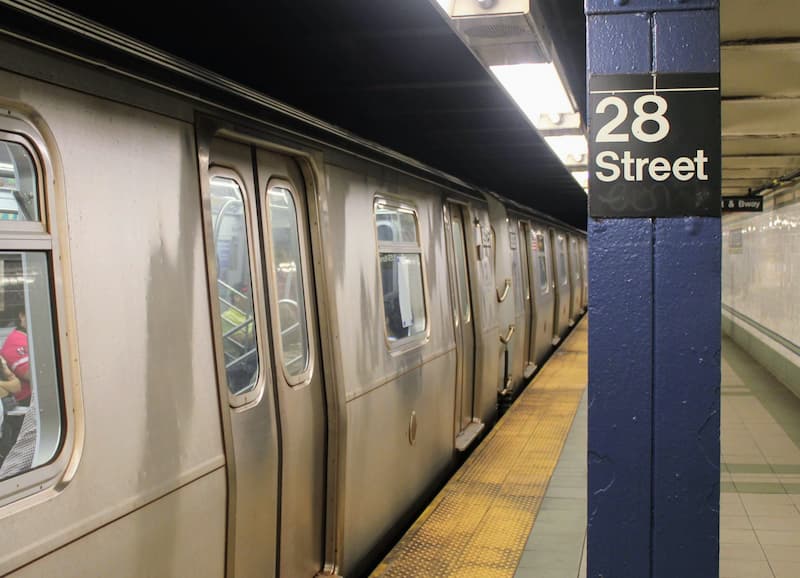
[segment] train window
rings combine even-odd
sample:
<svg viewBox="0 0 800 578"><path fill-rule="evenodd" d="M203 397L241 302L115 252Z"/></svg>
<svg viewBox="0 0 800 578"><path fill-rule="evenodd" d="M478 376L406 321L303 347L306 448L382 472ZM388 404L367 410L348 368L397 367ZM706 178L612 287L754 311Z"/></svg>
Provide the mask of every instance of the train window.
<svg viewBox="0 0 800 578"><path fill-rule="evenodd" d="M376 230L378 241L378 252L385 321L386 334L390 343L423 334L427 326L424 293L421 247L419 243L417 215L413 210L405 207L388 205L385 200L379 199L375 203Z"/></svg>
<svg viewBox="0 0 800 578"><path fill-rule="evenodd" d="M232 178L212 175L210 183L211 212L217 275L217 287L222 345L228 389L233 396L243 394L255 388L259 371L259 361L255 321L248 238L244 200L240 184Z"/></svg>
<svg viewBox="0 0 800 578"><path fill-rule="evenodd" d="M396 209L388 209L385 207L376 212L377 229L379 241L384 242L411 243L418 244L416 222L416 217L414 213Z"/></svg>
<svg viewBox="0 0 800 578"><path fill-rule="evenodd" d="M582 267L582 272L584 280L586 280L588 276L588 255L587 246L585 242L581 243Z"/></svg>
<svg viewBox="0 0 800 578"><path fill-rule="evenodd" d="M558 249L558 272L560 285L567 285L569 280L568 275L566 256L567 250L566 241L563 235L558 235L557 239Z"/></svg>
<svg viewBox="0 0 800 578"><path fill-rule="evenodd" d="M288 376L298 376L305 372L309 358L309 345L302 263L296 205L292 193L288 188L280 186L271 186L268 191L269 218L273 272L276 285L278 316L281 337L280 341L284 368Z"/></svg>
<svg viewBox="0 0 800 578"><path fill-rule="evenodd" d="M516 308L518 312L522 311L525 305L524 300L523 288L520 269L520 259L521 261L520 249L518 245L518 236L516 227L512 226L509 229L509 243L512 253L511 257L512 277L513 278L512 285L514 290L516 302Z"/></svg>
<svg viewBox="0 0 800 578"><path fill-rule="evenodd" d="M579 281L581 277L581 273L578 264L578 250L577 241L574 239L570 239L570 262L572 270L573 278L575 281Z"/></svg>
<svg viewBox="0 0 800 578"><path fill-rule="evenodd" d="M8 140L0 140L0 220L25 221L39 221L39 197L37 184L38 180L36 168L33 158L28 149L19 142Z"/></svg>
<svg viewBox="0 0 800 578"><path fill-rule="evenodd" d="M59 329L69 314L61 299L61 274L64 263L58 249L57 223L47 218L45 198L48 194L54 207L58 202L45 185L53 180L54 172L42 139L27 122L10 114L0 118L0 397L0 479L2 490L0 502L4 504L49 487L66 472L65 467L73 457L73 441L81 426L79 412L72 410L75 390L70 386L74 366L69 363L68 341L61 338L67 333Z"/></svg>
<svg viewBox="0 0 800 578"><path fill-rule="evenodd" d="M453 219L452 224L452 229L453 243L457 273L457 277L461 314L464 323L468 323L471 316L470 298L468 282L468 272L466 268L467 261L466 254L466 249L464 243L464 234L461 221Z"/></svg>
<svg viewBox="0 0 800 578"><path fill-rule="evenodd" d="M536 247L538 258L538 262L540 285L541 292L544 294L548 293L550 289L547 261L545 249L544 235L541 233L536 233L535 238Z"/></svg>
<svg viewBox="0 0 800 578"><path fill-rule="evenodd" d="M492 269L496 280L499 279L497 268L497 255L496 234L494 226L492 225L489 230L490 241L491 245L491 253Z"/></svg>
<svg viewBox="0 0 800 578"><path fill-rule="evenodd" d="M0 394L3 398L0 419L0 480L24 473L48 462L54 458L62 442L62 400L57 367L51 295L51 286L47 253L35 251L2 251L0 255L0 353Z"/></svg>

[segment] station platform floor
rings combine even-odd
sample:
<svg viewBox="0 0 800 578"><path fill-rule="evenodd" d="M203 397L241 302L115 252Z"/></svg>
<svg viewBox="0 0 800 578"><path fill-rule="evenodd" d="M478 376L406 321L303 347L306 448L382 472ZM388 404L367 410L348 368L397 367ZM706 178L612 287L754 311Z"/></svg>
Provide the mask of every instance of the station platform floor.
<svg viewBox="0 0 800 578"><path fill-rule="evenodd" d="M533 573L548 551L561 555L558 561L569 566L575 558L577 572L585 534L586 491L585 446L588 320L580 321L496 425L373 573L373 577L440 577L511 578L518 571L523 575L566 578L576 573ZM576 413L585 430L571 430ZM567 524L571 533L569 543L564 538L562 524ZM570 450L571 459L559 459L565 446ZM531 538L531 530L538 514L538 523ZM561 548L550 548L554 541L561 544ZM550 529L561 534L550 536Z"/></svg>
<svg viewBox="0 0 800 578"><path fill-rule="evenodd" d="M731 340L723 339L722 382L721 393L722 407L720 541L720 578L800 578L800 400Z"/></svg>
<svg viewBox="0 0 800 578"><path fill-rule="evenodd" d="M587 401L586 348L588 321L584 318L517 401L371 576L436 577L586 578L586 433ZM731 340L723 341L721 393L722 411L720 495L720 578L800 578L800 400Z"/></svg>

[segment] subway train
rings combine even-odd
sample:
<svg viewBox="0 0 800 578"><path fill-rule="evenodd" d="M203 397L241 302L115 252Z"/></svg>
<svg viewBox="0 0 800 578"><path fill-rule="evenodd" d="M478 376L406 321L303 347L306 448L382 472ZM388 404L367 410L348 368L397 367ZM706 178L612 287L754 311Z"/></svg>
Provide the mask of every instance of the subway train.
<svg viewBox="0 0 800 578"><path fill-rule="evenodd" d="M387 541L498 418L498 400L515 396L585 310L587 302L586 245L584 232L323 123L243 87L97 27L92 41L112 44L165 73L160 80L55 46L5 32L0 35L0 389L3 398L0 479L0 574L23 577L354 576L367 571ZM204 94L185 88L193 82L215 87Z"/></svg>

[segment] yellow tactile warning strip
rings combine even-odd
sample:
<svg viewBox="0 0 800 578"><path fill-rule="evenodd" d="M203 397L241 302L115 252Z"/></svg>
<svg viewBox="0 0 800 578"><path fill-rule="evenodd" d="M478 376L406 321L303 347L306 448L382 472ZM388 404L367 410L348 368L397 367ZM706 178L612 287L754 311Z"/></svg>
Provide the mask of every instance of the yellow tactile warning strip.
<svg viewBox="0 0 800 578"><path fill-rule="evenodd" d="M462 466L396 546L374 571L372 577L467 578L513 577L587 383L587 338L588 324L585 317L481 444Z"/></svg>

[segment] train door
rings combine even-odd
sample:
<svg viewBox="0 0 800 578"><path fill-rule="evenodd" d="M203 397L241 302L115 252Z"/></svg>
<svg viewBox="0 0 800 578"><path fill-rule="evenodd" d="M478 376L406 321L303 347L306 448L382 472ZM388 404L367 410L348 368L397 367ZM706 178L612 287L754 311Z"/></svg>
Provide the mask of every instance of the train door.
<svg viewBox="0 0 800 578"><path fill-rule="evenodd" d="M570 278L571 296L570 319L570 325L573 325L582 312L582 303L583 283L582 270L580 262L578 239L571 235L569 237L569 262Z"/></svg>
<svg viewBox="0 0 800 578"><path fill-rule="evenodd" d="M555 298L555 304L553 345L558 344L568 329L570 318L570 296L569 275L567 259L567 246L565 234L552 229L550 229L551 237L552 258L554 275L553 286Z"/></svg>
<svg viewBox="0 0 800 578"><path fill-rule="evenodd" d="M520 259L522 267L522 287L524 299L525 321L524 331L522 331L523 339L523 348L525 360L525 366L523 374L526 379L532 375L536 368L532 351L534 345L535 333L535 323L536 313L534 301L533 302L530 280L530 270L531 266L530 249L528 241L530 234L530 227L529 223L523 221L519 221L520 255Z"/></svg>
<svg viewBox="0 0 800 578"><path fill-rule="evenodd" d="M470 427L474 420L474 390L475 339L473 307L471 301L469 261L469 212L465 206L451 202L446 205L449 221L450 271L454 304L453 309L457 353L456 390L456 445L458 449L465 449L471 441Z"/></svg>
<svg viewBox="0 0 800 578"><path fill-rule="evenodd" d="M322 568L324 549L325 412L313 291L310 276L310 251L306 221L304 179L293 159L218 138L211 145L207 183L209 268L215 280L212 306L220 381L226 385L228 403L226 441L228 476L228 574L232 576L313 576Z"/></svg>
<svg viewBox="0 0 800 578"><path fill-rule="evenodd" d="M509 342L509 350L513 355L511 361L512 374L516 377L515 386L519 384L519 380L523 378L527 363L527 352L523 349L524 345L520 336L524 335L527 316L525 312L525 299L523 283L524 266L521 258L522 250L519 244L524 244L524 239L520 239L520 234L518 220L513 217L509 219L508 228L512 278L511 287L514 303L514 323L516 328L515 337Z"/></svg>
<svg viewBox="0 0 800 578"><path fill-rule="evenodd" d="M531 358L536 365L540 365L550 348L553 334L553 292L551 286L552 275L550 271L549 250L549 240L543 231L531 228L529 235L529 253L531 257L531 293L534 299L537 314L535 326L532 331L533 339Z"/></svg>
<svg viewBox="0 0 800 578"><path fill-rule="evenodd" d="M587 242L585 239L580 242L581 263L583 276L583 284L582 305L584 309L588 308L588 259Z"/></svg>
<svg viewBox="0 0 800 578"><path fill-rule="evenodd" d="M271 326L281 444L280 576L312 576L321 570L324 556L326 433L325 403L315 301L313 294L311 251L307 221L305 181L295 161L286 156L259 149L256 156L265 258L269 290Z"/></svg>

